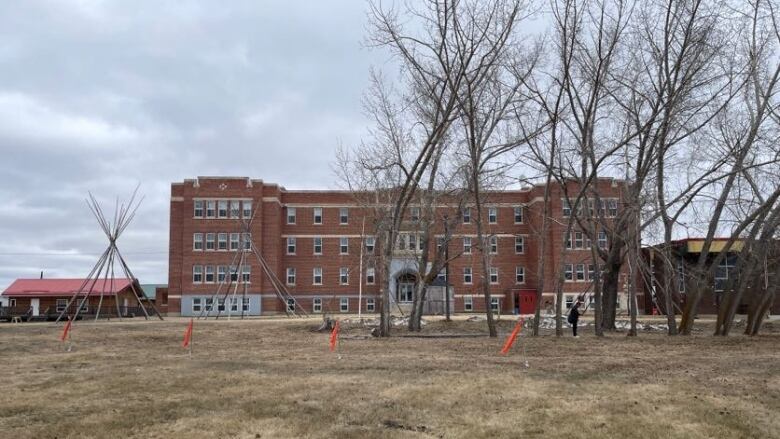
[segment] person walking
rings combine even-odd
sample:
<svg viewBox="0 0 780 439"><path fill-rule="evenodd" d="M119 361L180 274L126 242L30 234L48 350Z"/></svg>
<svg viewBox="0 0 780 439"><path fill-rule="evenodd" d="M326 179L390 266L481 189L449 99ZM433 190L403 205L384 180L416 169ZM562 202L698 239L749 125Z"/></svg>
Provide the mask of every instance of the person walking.
<svg viewBox="0 0 780 439"><path fill-rule="evenodd" d="M577 333L578 321L581 314L580 309L581 305L583 304L583 300L579 297L576 302L570 311L567 320L572 326L573 336L578 337Z"/></svg>

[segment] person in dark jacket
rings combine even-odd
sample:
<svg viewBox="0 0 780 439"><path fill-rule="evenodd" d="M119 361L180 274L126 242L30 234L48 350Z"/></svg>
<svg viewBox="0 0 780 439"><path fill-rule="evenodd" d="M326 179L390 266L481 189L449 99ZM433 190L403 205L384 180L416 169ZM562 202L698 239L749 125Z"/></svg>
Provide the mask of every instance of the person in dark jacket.
<svg viewBox="0 0 780 439"><path fill-rule="evenodd" d="M567 321L572 325L573 336L578 338L577 331L578 321L581 314L580 308L583 303L583 301L580 297L570 310Z"/></svg>

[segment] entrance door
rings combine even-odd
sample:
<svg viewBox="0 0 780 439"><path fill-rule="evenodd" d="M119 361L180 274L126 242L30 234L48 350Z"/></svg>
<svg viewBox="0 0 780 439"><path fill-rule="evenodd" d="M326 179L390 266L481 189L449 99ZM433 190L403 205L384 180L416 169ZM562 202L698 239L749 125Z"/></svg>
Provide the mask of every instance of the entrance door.
<svg viewBox="0 0 780 439"><path fill-rule="evenodd" d="M39 314L40 303L40 299L38 298L32 298L31 301L32 315L34 316L38 316Z"/></svg>
<svg viewBox="0 0 780 439"><path fill-rule="evenodd" d="M536 291L521 291L519 295L520 309L520 314L532 314L535 312L536 300Z"/></svg>

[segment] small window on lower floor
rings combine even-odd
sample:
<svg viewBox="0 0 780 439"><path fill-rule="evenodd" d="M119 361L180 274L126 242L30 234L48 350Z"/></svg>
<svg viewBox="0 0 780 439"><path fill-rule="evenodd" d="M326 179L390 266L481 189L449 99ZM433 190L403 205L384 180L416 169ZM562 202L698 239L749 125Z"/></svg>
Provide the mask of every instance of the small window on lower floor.
<svg viewBox="0 0 780 439"><path fill-rule="evenodd" d="M67 299L57 299L56 306L56 308L57 312L61 312L65 310L67 307Z"/></svg>
<svg viewBox="0 0 780 439"><path fill-rule="evenodd" d="M496 312L498 312L500 308L500 298L496 297L492 297L491 300L491 311Z"/></svg>
<svg viewBox="0 0 780 439"><path fill-rule="evenodd" d="M242 311L244 312L248 312L250 309L250 298L246 297L242 299Z"/></svg>
<svg viewBox="0 0 780 439"><path fill-rule="evenodd" d="M473 311L473 297L471 296L464 296L464 311Z"/></svg>
<svg viewBox="0 0 780 439"><path fill-rule="evenodd" d="M375 310L375 299L373 298L367 298L366 301L366 311L369 312L374 312Z"/></svg>
<svg viewBox="0 0 780 439"><path fill-rule="evenodd" d="M202 299L200 298L193 298L192 305L192 311L195 312L201 312L202 310Z"/></svg>
<svg viewBox="0 0 780 439"><path fill-rule="evenodd" d="M348 312L349 310L349 299L345 297L344 298L340 298L340 311L343 312Z"/></svg>
<svg viewBox="0 0 780 439"><path fill-rule="evenodd" d="M565 300L566 309L570 309L573 305L574 300L573 296L567 296L566 295Z"/></svg>
<svg viewBox="0 0 780 439"><path fill-rule="evenodd" d="M313 301L312 307L312 311L315 313L321 313L322 311L322 299L320 298L314 298Z"/></svg>
<svg viewBox="0 0 780 439"><path fill-rule="evenodd" d="M231 298L230 301L230 311L233 312L237 312L238 310L238 298Z"/></svg>
<svg viewBox="0 0 780 439"><path fill-rule="evenodd" d="M295 299L293 298L288 298L287 301L287 312L294 312L295 310Z"/></svg>
<svg viewBox="0 0 780 439"><path fill-rule="evenodd" d="M16 298L12 298L10 299L9 300L9 307L14 308L17 306L17 300Z"/></svg>

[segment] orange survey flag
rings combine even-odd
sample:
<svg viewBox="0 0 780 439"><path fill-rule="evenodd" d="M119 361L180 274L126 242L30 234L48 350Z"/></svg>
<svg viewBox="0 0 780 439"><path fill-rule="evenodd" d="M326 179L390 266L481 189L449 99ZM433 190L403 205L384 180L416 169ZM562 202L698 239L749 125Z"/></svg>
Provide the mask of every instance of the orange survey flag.
<svg viewBox="0 0 780 439"><path fill-rule="evenodd" d="M340 327L339 325L339 321L337 320L331 333L330 338L330 344L329 342L330 350L331 352L335 351L336 346L338 339L339 331Z"/></svg>
<svg viewBox="0 0 780 439"><path fill-rule="evenodd" d="M63 342L65 341L67 337L71 327L72 319L69 319L64 327L60 340Z"/></svg>
<svg viewBox="0 0 780 439"><path fill-rule="evenodd" d="M192 318L190 322L188 325L186 331L185 329L184 339L182 345L185 348L189 346L191 339L193 328L193 320Z"/></svg>
<svg viewBox="0 0 780 439"><path fill-rule="evenodd" d="M522 320L518 321L515 327L510 335L507 339L501 351L501 355L506 355L514 343L521 330L524 319L520 319Z"/></svg>

